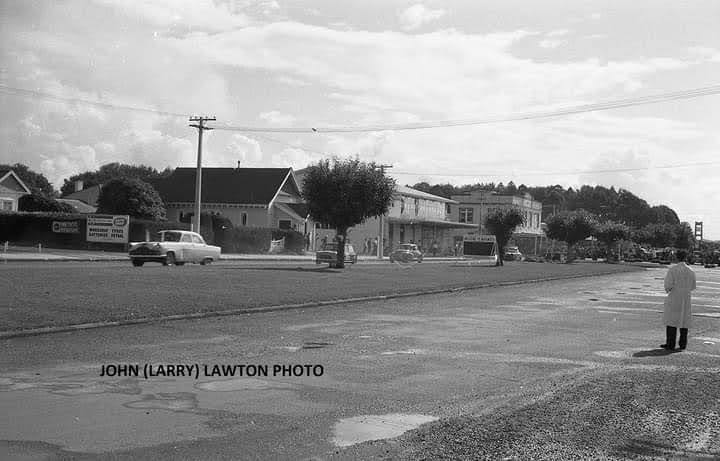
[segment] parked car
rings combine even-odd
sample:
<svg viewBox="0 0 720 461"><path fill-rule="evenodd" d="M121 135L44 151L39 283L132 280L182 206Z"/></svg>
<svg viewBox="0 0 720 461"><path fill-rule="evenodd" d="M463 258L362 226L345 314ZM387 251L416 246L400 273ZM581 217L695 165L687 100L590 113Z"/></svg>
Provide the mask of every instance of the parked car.
<svg viewBox="0 0 720 461"><path fill-rule="evenodd" d="M522 261L525 259L523 255L519 250L518 246L509 246L505 248L503 259L506 261Z"/></svg>
<svg viewBox="0 0 720 461"><path fill-rule="evenodd" d="M316 264L329 263L330 267L335 267L337 263L337 254L338 244L335 242L327 242L321 250L316 251ZM345 243L345 249L344 262L347 263L353 264L357 263L357 255L352 245Z"/></svg>
<svg viewBox="0 0 720 461"><path fill-rule="evenodd" d="M159 262L165 265L176 265L180 266L188 262L204 265L220 259L221 251L220 247L206 244L202 236L197 233L183 230L165 230L158 232L160 238L156 241L132 243L128 253L134 266L141 266L146 262Z"/></svg>
<svg viewBox="0 0 720 461"><path fill-rule="evenodd" d="M395 261L406 262L417 261L418 263L422 262L423 258L423 253L421 252L416 244L400 244L395 250L390 253L389 258L390 262L397 262Z"/></svg>

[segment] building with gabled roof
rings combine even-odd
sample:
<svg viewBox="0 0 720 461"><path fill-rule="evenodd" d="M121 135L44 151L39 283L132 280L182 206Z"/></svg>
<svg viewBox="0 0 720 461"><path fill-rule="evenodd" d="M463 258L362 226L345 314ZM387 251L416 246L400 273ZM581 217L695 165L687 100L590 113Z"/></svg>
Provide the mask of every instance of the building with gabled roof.
<svg viewBox="0 0 720 461"><path fill-rule="evenodd" d="M250 226L292 229L304 232L307 218L306 209L292 168L208 168L202 168L201 209L203 213L218 213L226 217L236 226ZM166 207L168 219L176 221L185 220L194 213L196 168L176 168L170 176L150 181L160 195Z"/></svg>
<svg viewBox="0 0 720 461"><path fill-rule="evenodd" d="M20 197L31 194L31 191L13 170L9 169L0 170L0 211L18 211L19 207L18 206Z"/></svg>

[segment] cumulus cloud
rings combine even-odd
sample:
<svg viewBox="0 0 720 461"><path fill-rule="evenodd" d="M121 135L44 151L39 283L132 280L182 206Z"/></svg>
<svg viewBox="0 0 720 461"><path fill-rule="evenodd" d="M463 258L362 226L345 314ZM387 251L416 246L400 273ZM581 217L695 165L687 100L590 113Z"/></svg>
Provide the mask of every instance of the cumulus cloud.
<svg viewBox="0 0 720 461"><path fill-rule="evenodd" d="M234 134L226 145L224 159L227 159L222 166L226 166L234 160L240 162L241 167L263 167L263 151L258 141L243 135Z"/></svg>
<svg viewBox="0 0 720 461"><path fill-rule="evenodd" d="M417 29L429 23L439 19L445 15L445 10L439 9L430 9L421 4L415 4L398 13L399 20L403 29L409 31Z"/></svg>

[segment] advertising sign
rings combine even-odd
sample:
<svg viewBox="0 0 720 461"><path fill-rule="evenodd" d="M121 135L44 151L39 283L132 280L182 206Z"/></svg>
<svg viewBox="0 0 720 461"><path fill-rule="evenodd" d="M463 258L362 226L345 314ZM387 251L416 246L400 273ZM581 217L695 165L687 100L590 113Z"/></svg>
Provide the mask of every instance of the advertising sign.
<svg viewBox="0 0 720 461"><path fill-rule="evenodd" d="M86 241L91 242L120 243L127 243L129 238L129 215L88 215L87 220L87 226Z"/></svg>
<svg viewBox="0 0 720 461"><path fill-rule="evenodd" d="M62 233L75 234L80 233L78 221L52 221L52 232L57 233Z"/></svg>

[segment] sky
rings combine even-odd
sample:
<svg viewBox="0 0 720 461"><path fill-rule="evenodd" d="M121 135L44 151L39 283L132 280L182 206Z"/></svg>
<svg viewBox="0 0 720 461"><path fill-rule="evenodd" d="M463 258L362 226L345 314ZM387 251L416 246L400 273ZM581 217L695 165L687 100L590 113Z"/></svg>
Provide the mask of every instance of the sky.
<svg viewBox="0 0 720 461"><path fill-rule="evenodd" d="M684 222L704 221L704 238L720 239L720 94L545 118L399 131L403 124L458 120L483 121L526 113L685 91L720 84L720 1L543 1L243 0L3 0L0 4L0 128L0 163L23 163L44 174L58 189L66 177L112 162L143 164L159 168L196 165L197 130L189 126L189 115L216 116L215 129L204 133L203 166L289 167L300 169L323 158L358 156L361 160L393 165L387 172L404 185L418 182L464 184L489 182L576 187L583 184L623 187L654 205L670 205ZM378 127L376 132L255 132L246 128L368 127Z"/></svg>

